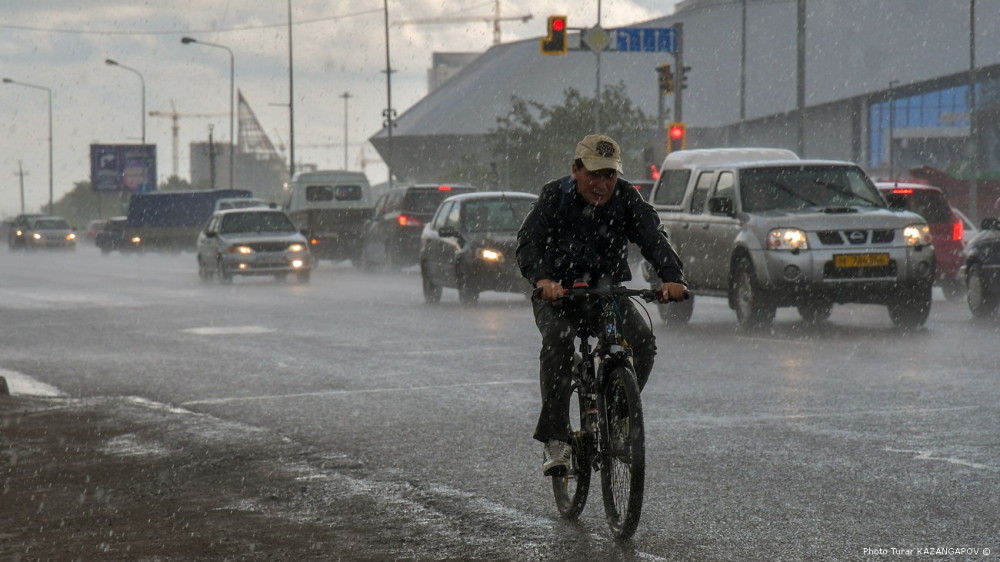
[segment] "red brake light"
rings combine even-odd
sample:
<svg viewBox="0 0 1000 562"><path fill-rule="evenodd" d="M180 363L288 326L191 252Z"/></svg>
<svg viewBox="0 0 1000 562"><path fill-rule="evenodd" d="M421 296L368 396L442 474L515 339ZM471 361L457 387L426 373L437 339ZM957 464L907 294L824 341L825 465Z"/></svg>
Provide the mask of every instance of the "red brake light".
<svg viewBox="0 0 1000 562"><path fill-rule="evenodd" d="M397 221L400 226L406 227L410 226L417 227L422 227L423 223L419 220L413 217L401 214L398 218Z"/></svg>
<svg viewBox="0 0 1000 562"><path fill-rule="evenodd" d="M650 167L650 173L651 179L655 180L659 178L660 174L655 164L651 164Z"/></svg>
<svg viewBox="0 0 1000 562"><path fill-rule="evenodd" d="M959 241L963 240L964 234L964 223L960 220L956 220L953 225L953 241Z"/></svg>
<svg viewBox="0 0 1000 562"><path fill-rule="evenodd" d="M892 190L893 195L894 194L898 194L907 195L913 194L914 190L911 188L896 188Z"/></svg>
<svg viewBox="0 0 1000 562"><path fill-rule="evenodd" d="M451 191L452 187L447 185L442 185L438 187L439 192L440 191Z"/></svg>

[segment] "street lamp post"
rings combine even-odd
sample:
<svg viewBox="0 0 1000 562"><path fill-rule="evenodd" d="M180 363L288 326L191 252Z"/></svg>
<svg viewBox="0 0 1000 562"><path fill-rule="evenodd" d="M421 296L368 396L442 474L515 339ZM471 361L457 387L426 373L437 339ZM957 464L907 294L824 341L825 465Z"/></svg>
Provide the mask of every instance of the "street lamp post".
<svg viewBox="0 0 1000 562"><path fill-rule="evenodd" d="M142 128L141 141L144 146L146 143L146 105L145 84L143 75L137 70L128 66L121 64L114 60L110 59L106 59L105 64L109 66L116 66L133 73L139 77L141 84L141 93L142 97L141 108L141 118Z"/></svg>
<svg viewBox="0 0 1000 562"><path fill-rule="evenodd" d="M43 90L47 92L48 100L48 143L49 177L49 198L48 211L50 215L53 211L53 154L52 144L53 140L52 127L52 90L47 87L16 81L9 78L3 78L3 83L19 85L29 88Z"/></svg>
<svg viewBox="0 0 1000 562"><path fill-rule="evenodd" d="M230 92L229 96L230 104L230 139L229 162L230 166L229 177L229 182L230 190L234 188L235 167L234 162L234 154L236 147L234 128L234 87L235 61L233 51L229 48L223 45L201 41L195 39L190 37L182 37L181 42L186 45L193 43L223 49L229 53L230 59Z"/></svg>
<svg viewBox="0 0 1000 562"><path fill-rule="evenodd" d="M348 99L353 97L349 92L345 91L341 96L344 100L344 170L348 170Z"/></svg>

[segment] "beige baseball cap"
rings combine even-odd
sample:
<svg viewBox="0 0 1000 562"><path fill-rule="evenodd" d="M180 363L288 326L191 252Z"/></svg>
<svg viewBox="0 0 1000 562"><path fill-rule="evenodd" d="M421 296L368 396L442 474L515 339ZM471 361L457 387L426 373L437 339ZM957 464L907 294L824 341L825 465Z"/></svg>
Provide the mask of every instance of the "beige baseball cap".
<svg viewBox="0 0 1000 562"><path fill-rule="evenodd" d="M574 159L581 159L586 170L595 171L609 169L615 169L618 174L622 174L621 153L618 143L606 135L597 134L586 136L576 147Z"/></svg>

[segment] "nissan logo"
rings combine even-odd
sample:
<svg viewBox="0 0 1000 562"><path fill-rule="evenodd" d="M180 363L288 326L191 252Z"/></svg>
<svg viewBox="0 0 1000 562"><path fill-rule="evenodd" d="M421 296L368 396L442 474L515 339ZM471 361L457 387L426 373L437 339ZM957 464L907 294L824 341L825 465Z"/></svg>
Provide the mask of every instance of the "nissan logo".
<svg viewBox="0 0 1000 562"><path fill-rule="evenodd" d="M851 231L846 234L851 243L858 244L865 242L866 238L866 231Z"/></svg>

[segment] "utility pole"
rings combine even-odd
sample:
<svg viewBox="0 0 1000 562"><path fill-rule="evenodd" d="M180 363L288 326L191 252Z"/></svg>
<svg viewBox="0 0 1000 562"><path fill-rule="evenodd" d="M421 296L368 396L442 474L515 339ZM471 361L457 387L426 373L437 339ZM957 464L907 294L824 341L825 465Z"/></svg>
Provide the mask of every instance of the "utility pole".
<svg viewBox="0 0 1000 562"><path fill-rule="evenodd" d="M348 170L348 99L353 97L349 92L345 91L340 97L344 99L344 170Z"/></svg>
<svg viewBox="0 0 1000 562"><path fill-rule="evenodd" d="M974 223L979 220L978 205L977 201L978 195L977 175L978 171L978 153L976 111L976 84L975 61L975 18L976 4L975 0L970 0L969 17L969 66L968 77L969 99L969 142L970 156L969 161L970 165L969 174L969 216Z"/></svg>
<svg viewBox="0 0 1000 562"><path fill-rule="evenodd" d="M19 168L17 173L15 175L19 175L20 195L20 204L21 214L25 214L24 189L24 176L29 174L22 169L22 161L19 160L18 163Z"/></svg>

